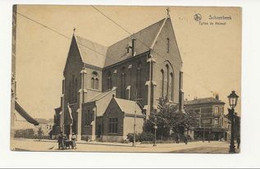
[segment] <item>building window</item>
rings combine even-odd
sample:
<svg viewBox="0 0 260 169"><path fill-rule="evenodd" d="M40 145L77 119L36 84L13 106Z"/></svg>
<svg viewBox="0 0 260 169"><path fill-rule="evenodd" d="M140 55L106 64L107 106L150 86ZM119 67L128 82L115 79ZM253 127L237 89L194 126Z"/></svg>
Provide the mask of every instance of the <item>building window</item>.
<svg viewBox="0 0 260 169"><path fill-rule="evenodd" d="M94 89L98 89L99 84L98 73L94 71L92 74L91 83L91 88Z"/></svg>
<svg viewBox="0 0 260 169"><path fill-rule="evenodd" d="M164 71L162 68L161 73L161 97L164 98Z"/></svg>
<svg viewBox="0 0 260 169"><path fill-rule="evenodd" d="M219 123L219 119L215 118L217 119L214 119L214 125L218 125Z"/></svg>
<svg viewBox="0 0 260 169"><path fill-rule="evenodd" d="M170 65L166 64L166 70L167 68L166 77L166 81L167 79L166 85L167 83L166 90L166 98L169 98L169 66Z"/></svg>
<svg viewBox="0 0 260 169"><path fill-rule="evenodd" d="M70 79L69 84L69 92L68 93L69 99L68 99L70 103L72 100L72 81Z"/></svg>
<svg viewBox="0 0 260 169"><path fill-rule="evenodd" d="M167 53L169 53L170 47L170 40L171 39L167 38Z"/></svg>
<svg viewBox="0 0 260 169"><path fill-rule="evenodd" d="M137 94L137 98L141 98L141 94L142 82L141 84L142 80L142 66L141 62L139 62L137 68L136 84Z"/></svg>
<svg viewBox="0 0 260 169"><path fill-rule="evenodd" d="M215 107L214 114L215 116L219 116L220 115L219 112L219 107Z"/></svg>
<svg viewBox="0 0 260 169"><path fill-rule="evenodd" d="M78 88L78 82L76 78L75 80L75 84L74 91L75 89L74 94L74 101L77 102L77 94L78 90L77 92Z"/></svg>
<svg viewBox="0 0 260 169"><path fill-rule="evenodd" d="M118 133L118 118L109 118L109 133Z"/></svg>
<svg viewBox="0 0 260 169"><path fill-rule="evenodd" d="M125 67L122 68L121 79L121 97L124 98L126 97L126 76Z"/></svg>
<svg viewBox="0 0 260 169"><path fill-rule="evenodd" d="M173 102L174 94L174 80L173 73L170 73L170 91L171 95L170 98Z"/></svg>
<svg viewBox="0 0 260 169"><path fill-rule="evenodd" d="M107 73L107 87L108 89L112 89L112 75L110 71Z"/></svg>

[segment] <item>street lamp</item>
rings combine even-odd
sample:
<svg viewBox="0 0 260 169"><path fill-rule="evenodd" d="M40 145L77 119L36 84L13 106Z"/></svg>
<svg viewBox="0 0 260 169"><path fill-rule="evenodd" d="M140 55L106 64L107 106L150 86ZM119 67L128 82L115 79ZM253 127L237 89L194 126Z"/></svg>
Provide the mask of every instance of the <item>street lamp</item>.
<svg viewBox="0 0 260 169"><path fill-rule="evenodd" d="M236 91L232 91L232 93L228 96L229 102L229 106L230 104L231 109L228 109L229 113L229 115L231 122L231 133L230 148L229 152L231 153L235 153L234 137L234 108L236 107L238 98L239 96L234 92Z"/></svg>
<svg viewBox="0 0 260 169"><path fill-rule="evenodd" d="M155 116L154 122L155 120L154 125L154 142L153 146L156 146L156 131L158 127L157 124L157 118Z"/></svg>

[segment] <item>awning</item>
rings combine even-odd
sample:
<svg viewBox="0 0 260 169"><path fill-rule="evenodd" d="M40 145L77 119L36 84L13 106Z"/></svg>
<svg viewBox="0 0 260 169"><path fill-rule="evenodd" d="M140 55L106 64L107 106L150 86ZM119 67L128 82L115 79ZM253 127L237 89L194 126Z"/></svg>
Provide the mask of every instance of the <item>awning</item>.
<svg viewBox="0 0 260 169"><path fill-rule="evenodd" d="M39 122L37 121L26 112L16 101L15 104L15 110L25 119L30 123L36 126L37 125L39 125Z"/></svg>

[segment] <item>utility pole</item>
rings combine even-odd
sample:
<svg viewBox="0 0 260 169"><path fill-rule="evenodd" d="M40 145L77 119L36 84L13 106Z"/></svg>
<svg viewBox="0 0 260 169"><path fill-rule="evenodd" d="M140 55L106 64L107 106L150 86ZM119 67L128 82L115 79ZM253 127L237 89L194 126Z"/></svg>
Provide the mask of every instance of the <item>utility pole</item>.
<svg viewBox="0 0 260 169"><path fill-rule="evenodd" d="M205 123L203 123L203 143L205 140Z"/></svg>
<svg viewBox="0 0 260 169"><path fill-rule="evenodd" d="M136 139L136 106L135 104L135 108L134 121L134 129L133 142L133 147L137 146L136 145L135 141Z"/></svg>
<svg viewBox="0 0 260 169"><path fill-rule="evenodd" d="M136 92L135 105L135 110L134 114L135 112L134 117L134 127L133 140L133 145L131 146L135 147L136 145L136 140L135 142L136 138L136 109L137 99L138 101L137 96L137 90Z"/></svg>

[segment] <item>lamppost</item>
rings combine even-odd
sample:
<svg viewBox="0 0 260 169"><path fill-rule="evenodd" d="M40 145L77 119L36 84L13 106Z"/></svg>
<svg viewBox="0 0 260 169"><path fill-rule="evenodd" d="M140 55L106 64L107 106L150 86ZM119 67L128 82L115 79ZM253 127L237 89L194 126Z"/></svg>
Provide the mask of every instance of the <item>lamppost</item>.
<svg viewBox="0 0 260 169"><path fill-rule="evenodd" d="M235 153L234 137L234 108L236 107L238 98L239 96L234 92L236 91L232 91L232 92L228 97L229 101L230 109L228 109L229 115L231 122L231 135L230 146L229 153Z"/></svg>
<svg viewBox="0 0 260 169"><path fill-rule="evenodd" d="M154 142L153 146L156 146L156 131L158 127L157 124L157 118L155 116L154 123Z"/></svg>

